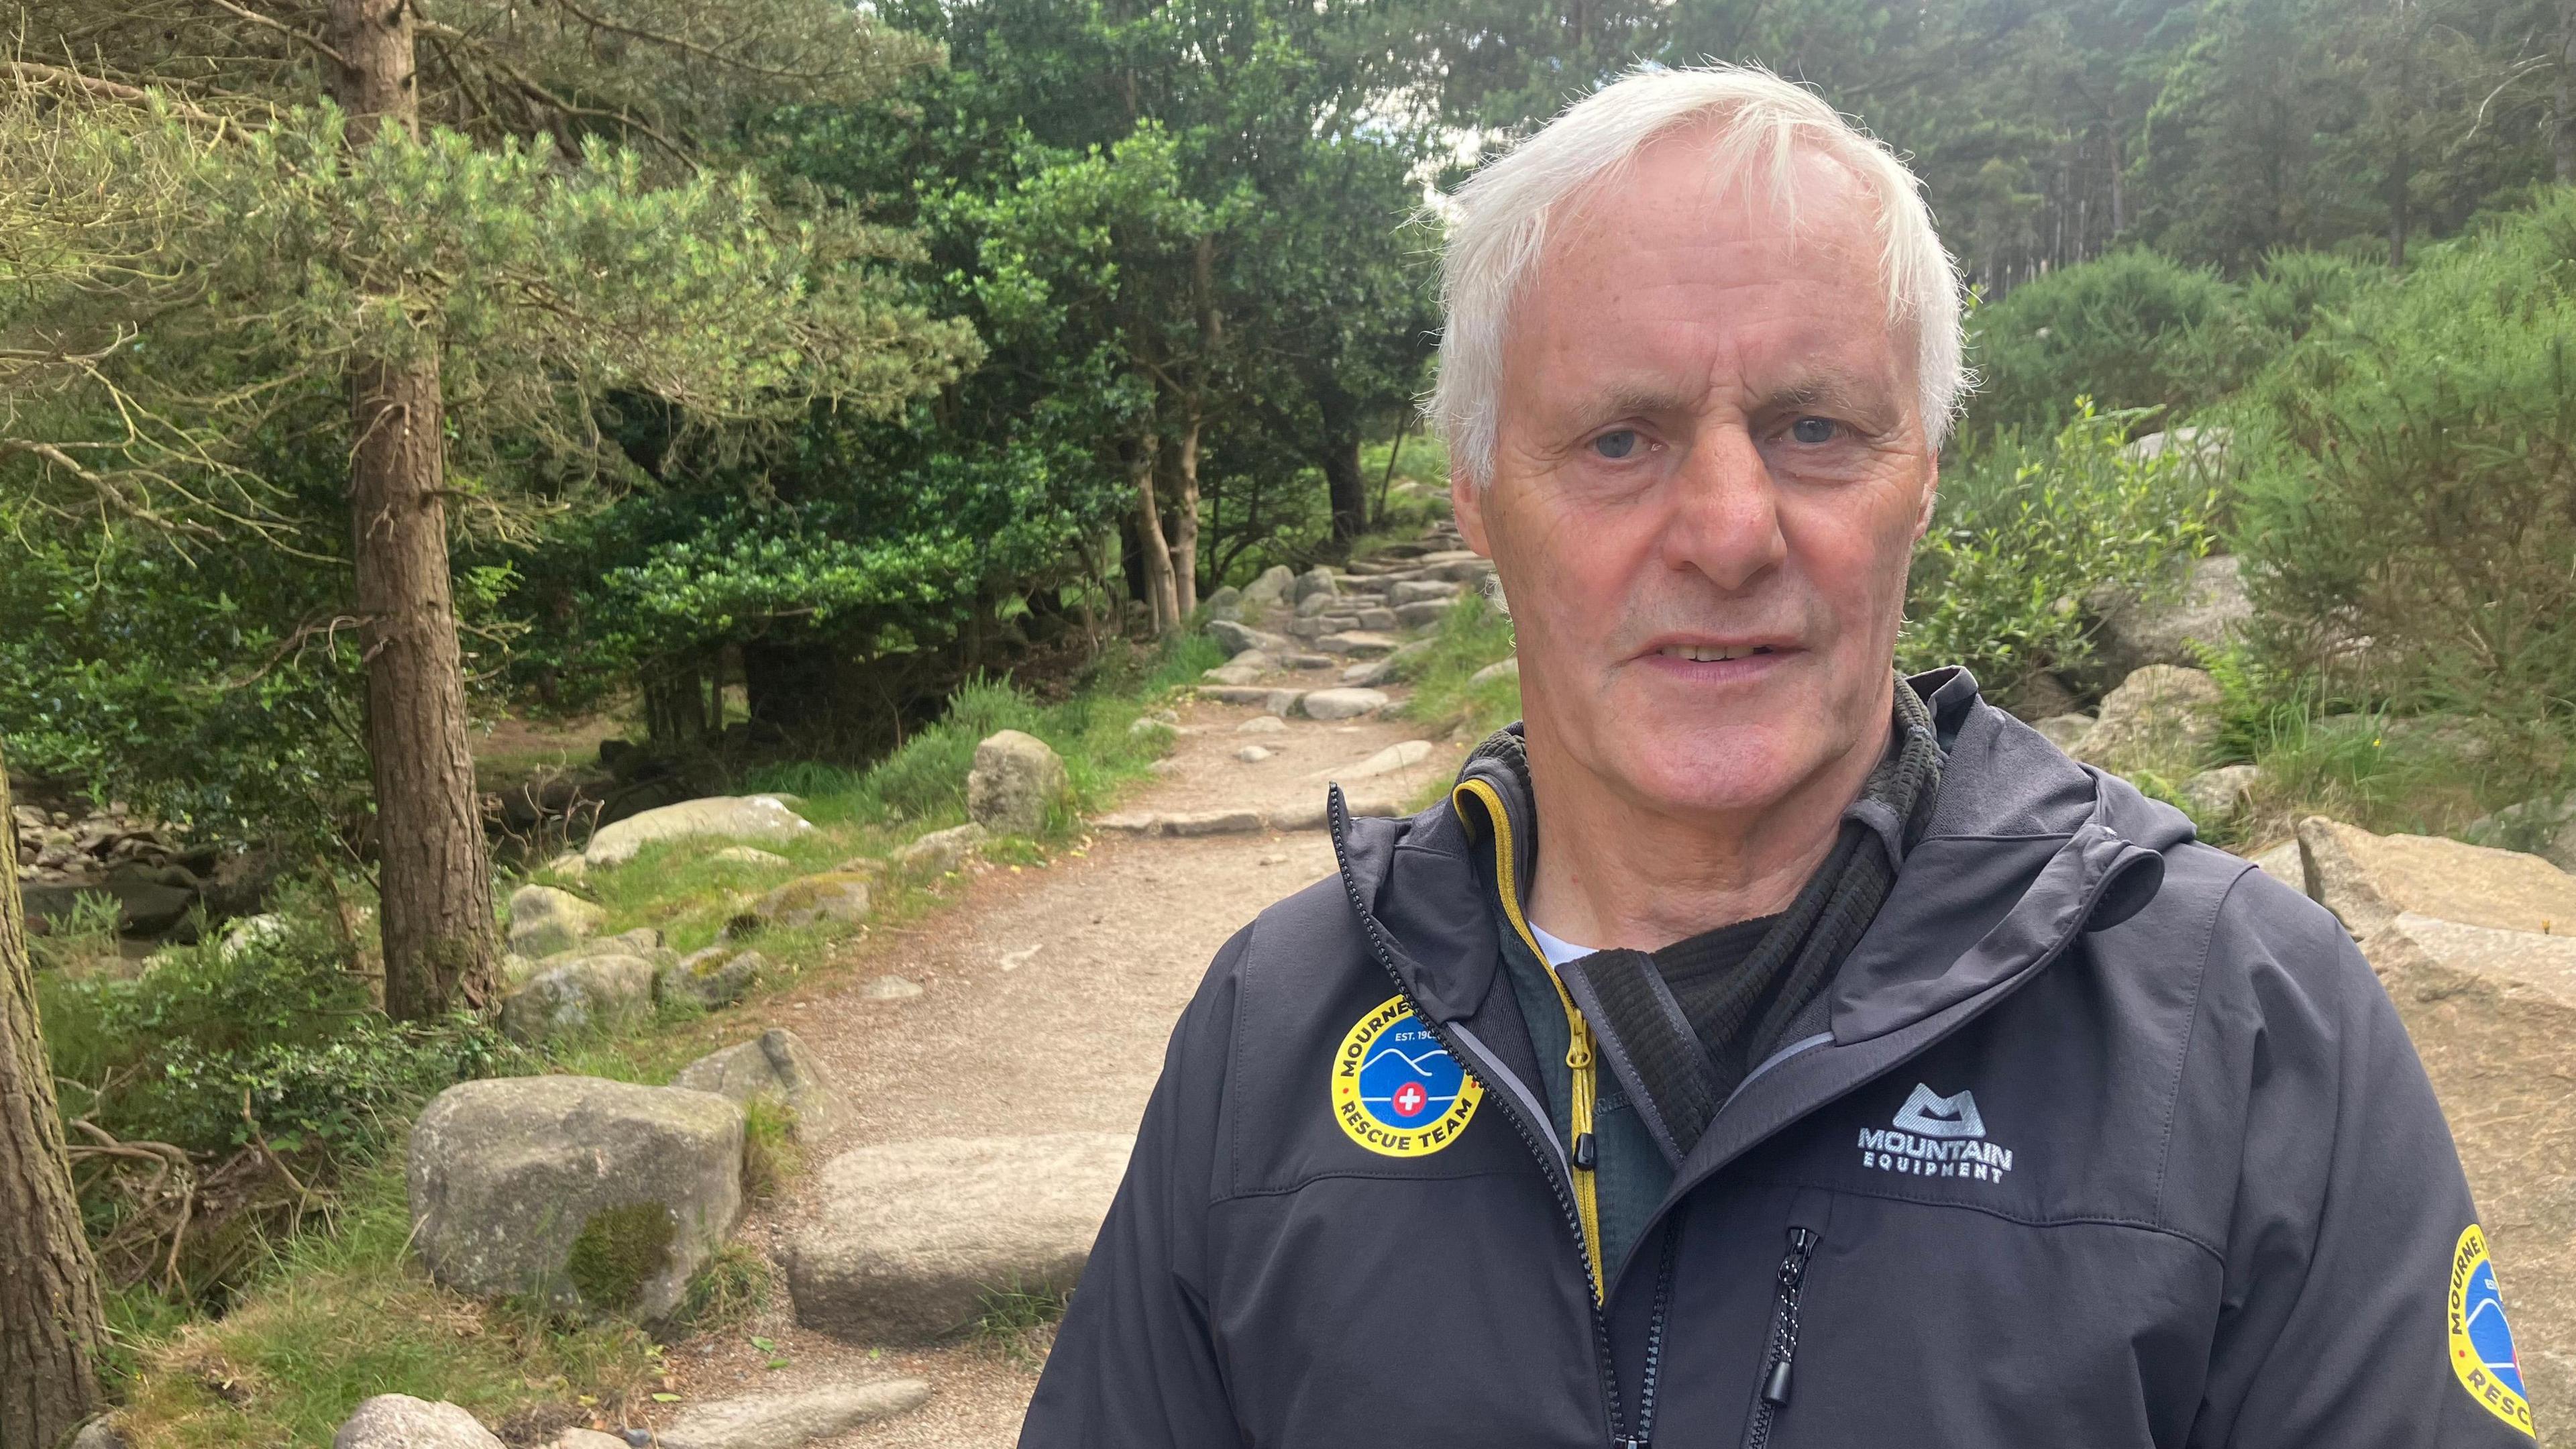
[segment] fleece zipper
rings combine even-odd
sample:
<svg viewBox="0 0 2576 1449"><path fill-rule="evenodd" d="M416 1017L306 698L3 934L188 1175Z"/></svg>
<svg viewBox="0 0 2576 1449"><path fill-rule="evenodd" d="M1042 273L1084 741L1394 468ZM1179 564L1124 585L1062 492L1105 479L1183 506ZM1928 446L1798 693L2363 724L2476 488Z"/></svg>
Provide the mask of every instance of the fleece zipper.
<svg viewBox="0 0 2576 1449"><path fill-rule="evenodd" d="M1743 1449L1769 1449L1777 1419L1790 1401L1795 1355L1800 1334L1801 1304L1806 1273L1821 1235L1817 1230L1797 1224L1787 1229L1788 1244L1777 1273L1772 1322L1757 1399L1749 1415Z"/></svg>

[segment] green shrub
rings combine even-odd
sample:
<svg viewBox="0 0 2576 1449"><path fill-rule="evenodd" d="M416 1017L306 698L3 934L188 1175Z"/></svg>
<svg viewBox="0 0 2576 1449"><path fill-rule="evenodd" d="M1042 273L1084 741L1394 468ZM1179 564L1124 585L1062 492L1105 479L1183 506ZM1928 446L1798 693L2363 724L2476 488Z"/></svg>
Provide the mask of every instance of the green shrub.
<svg viewBox="0 0 2576 1449"><path fill-rule="evenodd" d="M2206 551L2217 497L2184 449L2141 458L2123 446L2136 412L2096 413L2089 399L2078 398L2071 421L2044 445L2025 445L2017 435L2004 433L1986 453L1945 477L1934 522L1916 551L1908 592L1908 620L1897 645L1899 665L1909 672L1951 663L1967 664L1991 693L2007 697L2035 671L2075 668L2091 658L2090 624L2082 601L2092 591L2109 585L2151 597L2178 584L2176 564Z"/></svg>
<svg viewBox="0 0 2576 1449"><path fill-rule="evenodd" d="M2411 274L2357 295L2346 315L2318 325L2227 411L2240 478L2235 534L2259 625L2254 638L2267 664L2285 677L2316 676L2334 694L2389 705L2406 714L2440 707L2525 720L2576 714L2576 192L2559 191L2538 208L2426 253Z"/></svg>
<svg viewBox="0 0 2576 1449"><path fill-rule="evenodd" d="M316 1151L326 1158L369 1153L384 1143L417 1103L460 1078L490 1073L509 1059L509 1049L486 1025L466 1016L430 1026L392 1022L370 1003L366 982L346 970L334 943L309 922L273 936L163 950L134 978L45 979L44 1011L55 1071L65 1083L63 1108L121 1138L165 1142L197 1153L220 1153L246 1146L256 1130L278 1152Z"/></svg>
<svg viewBox="0 0 2576 1449"><path fill-rule="evenodd" d="M1115 783L1140 773L1168 747L1168 740L1130 734L1129 727L1154 695L1197 680L1203 670L1223 661L1222 651L1211 641L1195 633L1176 635L1151 650L1112 649L1083 681L1081 687L1057 703L1042 703L1008 682L979 676L957 690L942 718L862 773L806 764L771 767L751 773L750 788L789 791L808 798L808 816L822 823L963 820L966 806L966 782L977 743L1000 729L1018 729L1044 740L1064 757L1077 804L1095 805Z"/></svg>
<svg viewBox="0 0 2576 1449"><path fill-rule="evenodd" d="M1962 434L1974 448L1996 433L2051 431L2070 418L2070 399L2084 394L2109 410L2161 407L2177 413L2213 399L2225 380L2208 375L2202 330L2239 312L2242 292L2210 270L2190 267L2144 250L2127 250L2040 276L1970 314L1969 360L1982 380L1970 403Z"/></svg>
<svg viewBox="0 0 2576 1449"><path fill-rule="evenodd" d="M1514 637L1510 621L1483 593L1470 591L1445 614L1428 638L1429 649L1408 659L1400 668L1416 688L1405 708L1408 717L1438 727L1454 728L1464 722L1479 737L1519 717L1521 698L1517 677L1490 679L1479 685L1470 682L1478 670L1514 656Z"/></svg>
<svg viewBox="0 0 2576 1449"><path fill-rule="evenodd" d="M2277 251L2240 284L2143 250L2129 250L2044 275L1970 314L1970 361L1981 377L1960 430L1965 448L1974 452L2003 432L2035 433L2056 428L2074 416L2070 399L2088 395L2103 410L2163 409L2154 422L2172 421L2223 400L2321 323L2329 324L2389 275L2384 267L2333 253ZM2134 421L2147 426L2152 415L2141 412Z"/></svg>

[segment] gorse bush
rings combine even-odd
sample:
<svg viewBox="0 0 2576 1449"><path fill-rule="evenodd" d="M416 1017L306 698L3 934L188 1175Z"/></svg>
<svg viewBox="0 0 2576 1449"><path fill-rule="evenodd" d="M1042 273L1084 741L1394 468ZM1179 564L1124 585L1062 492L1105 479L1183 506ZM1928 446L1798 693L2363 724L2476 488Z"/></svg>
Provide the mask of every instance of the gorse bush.
<svg viewBox="0 0 2576 1449"><path fill-rule="evenodd" d="M2133 411L2097 413L2089 399L2077 399L2072 420L2045 443L2027 445L2014 433L2001 434L1986 452L1945 477L1932 526L1915 552L1897 661L1908 672L1953 663L1968 664L1988 690L2006 698L2035 671L2072 668L2091 658L2091 624L2084 604L2088 593L2108 586L2150 596L2179 584L2177 564L2205 552L2219 496L2188 449L2169 449L2149 458L2123 442L2141 416Z"/></svg>
<svg viewBox="0 0 2576 1449"><path fill-rule="evenodd" d="M2054 429L2074 416L2073 398L2088 395L2102 410L2163 409L2134 415L2141 425L2169 425L2241 386L2321 320L2331 318L2387 273L2382 267L2323 252L2280 252L2239 283L2143 250L2128 250L2044 275L1970 314L1970 361L1980 376L1961 428L1962 443L1976 450L2002 432L2034 433Z"/></svg>
<svg viewBox="0 0 2576 1449"><path fill-rule="evenodd" d="M2198 347L2198 329L2219 322L2241 307L2241 290L2207 269L2190 267L2143 250L2130 250L2044 275L1971 312L1969 356L1981 382L1970 400L1963 434L1974 442L1998 433L2051 431L2070 417L2072 399L2083 394L2108 410L2161 407L2179 412L2216 396Z"/></svg>
<svg viewBox="0 0 2576 1449"><path fill-rule="evenodd" d="M2537 209L2425 254L2410 275L2357 295L2345 315L2316 327L2228 409L2240 479L2235 534L2259 620L2254 639L2266 663L2283 675L2318 675L2338 693L2407 710L2455 708L2521 719L2576 716L2576 193L2559 191Z"/></svg>

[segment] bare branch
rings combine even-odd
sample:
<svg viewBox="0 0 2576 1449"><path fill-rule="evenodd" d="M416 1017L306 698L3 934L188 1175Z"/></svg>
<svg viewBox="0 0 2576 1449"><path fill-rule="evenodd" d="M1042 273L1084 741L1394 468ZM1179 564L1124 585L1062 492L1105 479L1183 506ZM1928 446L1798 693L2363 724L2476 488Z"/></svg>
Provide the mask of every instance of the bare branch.
<svg viewBox="0 0 2576 1449"><path fill-rule="evenodd" d="M0 69L22 82L65 86L105 98L147 105L155 92L84 74L76 70L20 60L0 61ZM194 121L209 124L221 124L221 118L161 91L160 98L177 114Z"/></svg>
<svg viewBox="0 0 2576 1449"><path fill-rule="evenodd" d="M679 37L620 24L605 17L592 14L570 0L552 0L557 5L594 29L699 56L730 68L775 79L806 81L822 81L832 78L831 70L791 71L762 66Z"/></svg>
<svg viewBox="0 0 2576 1449"><path fill-rule="evenodd" d="M209 3L247 21L276 31L310 48L346 69L351 65L346 56L317 36L246 8L229 0L204 0Z"/></svg>

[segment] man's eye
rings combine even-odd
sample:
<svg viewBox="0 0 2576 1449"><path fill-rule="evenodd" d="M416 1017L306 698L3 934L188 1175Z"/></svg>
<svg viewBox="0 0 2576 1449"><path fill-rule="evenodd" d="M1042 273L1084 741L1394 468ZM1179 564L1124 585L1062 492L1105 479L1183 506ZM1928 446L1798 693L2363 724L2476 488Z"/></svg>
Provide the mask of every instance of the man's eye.
<svg viewBox="0 0 2576 1449"><path fill-rule="evenodd" d="M1597 437L1592 445L1598 455L1608 459L1622 459L1632 454L1639 442L1639 435L1634 430L1616 430Z"/></svg>
<svg viewBox="0 0 2576 1449"><path fill-rule="evenodd" d="M1803 444L1815 445L1833 441L1839 433L1839 424L1829 419L1811 416L1798 418L1792 425L1790 432L1794 440Z"/></svg>

